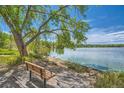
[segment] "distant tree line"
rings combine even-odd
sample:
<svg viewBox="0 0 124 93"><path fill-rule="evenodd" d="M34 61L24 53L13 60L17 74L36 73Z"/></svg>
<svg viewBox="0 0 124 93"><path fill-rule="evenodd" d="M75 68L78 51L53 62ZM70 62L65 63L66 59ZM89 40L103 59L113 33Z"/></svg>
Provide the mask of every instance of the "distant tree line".
<svg viewBox="0 0 124 93"><path fill-rule="evenodd" d="M78 45L78 47L85 47L89 48L96 47L124 47L124 44L87 44L83 45Z"/></svg>

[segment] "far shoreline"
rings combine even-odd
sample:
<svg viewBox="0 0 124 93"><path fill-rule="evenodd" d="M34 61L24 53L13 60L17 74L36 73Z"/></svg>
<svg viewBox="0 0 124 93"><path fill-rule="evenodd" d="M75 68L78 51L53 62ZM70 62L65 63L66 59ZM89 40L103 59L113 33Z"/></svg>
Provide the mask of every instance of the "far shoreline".
<svg viewBox="0 0 124 93"><path fill-rule="evenodd" d="M117 48L115 47L119 48L118 47L122 48L120 47L124 48L124 44L85 44L83 45L78 45L77 48Z"/></svg>
<svg viewBox="0 0 124 93"><path fill-rule="evenodd" d="M79 48L124 48L124 46L122 47L76 47Z"/></svg>

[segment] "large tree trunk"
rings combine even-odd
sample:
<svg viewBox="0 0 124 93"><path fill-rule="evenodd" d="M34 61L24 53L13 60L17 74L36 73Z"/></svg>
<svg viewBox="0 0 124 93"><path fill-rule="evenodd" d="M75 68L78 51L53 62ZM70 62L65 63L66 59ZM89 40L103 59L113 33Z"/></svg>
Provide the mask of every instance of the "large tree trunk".
<svg viewBox="0 0 124 93"><path fill-rule="evenodd" d="M21 57L27 56L28 54L26 47L26 44L25 46L24 42L22 38L22 35L15 32L12 32L17 46L19 52Z"/></svg>

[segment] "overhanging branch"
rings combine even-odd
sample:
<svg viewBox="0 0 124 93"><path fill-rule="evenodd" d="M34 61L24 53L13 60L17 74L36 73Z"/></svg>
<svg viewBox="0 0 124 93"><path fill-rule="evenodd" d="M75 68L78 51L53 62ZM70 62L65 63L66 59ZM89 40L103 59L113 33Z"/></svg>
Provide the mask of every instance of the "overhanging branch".
<svg viewBox="0 0 124 93"><path fill-rule="evenodd" d="M45 14L51 14L49 13L44 11L32 10L33 9L29 10L36 13ZM61 16L67 19L67 16L66 16L62 14L58 14L56 15Z"/></svg>
<svg viewBox="0 0 124 93"><path fill-rule="evenodd" d="M42 24L41 25L38 30L37 34L32 37L28 42L27 40L26 46L30 44L36 37L43 33L44 32L41 32L42 27L46 25L52 18L54 15L58 13L63 9L69 6L67 5L64 6L57 10L57 12L53 15L52 15Z"/></svg>
<svg viewBox="0 0 124 93"><path fill-rule="evenodd" d="M68 30L66 29L54 29L49 31L45 30L41 32L39 32L33 37L28 41L26 42L26 46L30 44L33 40L35 40L36 37L44 33L53 33L57 35L58 36L60 35L54 31L63 30Z"/></svg>
<svg viewBox="0 0 124 93"><path fill-rule="evenodd" d="M54 15L58 13L63 9L67 7L69 5L67 5L62 7L53 15L52 15L40 26L38 32L39 30L39 33L42 28L44 26L51 20Z"/></svg>

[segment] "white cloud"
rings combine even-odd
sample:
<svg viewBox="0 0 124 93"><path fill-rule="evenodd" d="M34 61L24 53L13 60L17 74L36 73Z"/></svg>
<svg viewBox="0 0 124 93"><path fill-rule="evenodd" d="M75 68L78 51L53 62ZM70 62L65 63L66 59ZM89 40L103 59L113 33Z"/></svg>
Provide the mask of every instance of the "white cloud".
<svg viewBox="0 0 124 93"><path fill-rule="evenodd" d="M97 28L91 29L87 35L88 41L87 39L87 43L94 44L110 44L117 43L115 44L119 43L123 43L124 45L124 29L122 31L122 27L123 29L124 27L124 26L116 26L116 27L102 28Z"/></svg>
<svg viewBox="0 0 124 93"><path fill-rule="evenodd" d="M92 19L84 19L82 20L88 23L92 22L94 20Z"/></svg>

